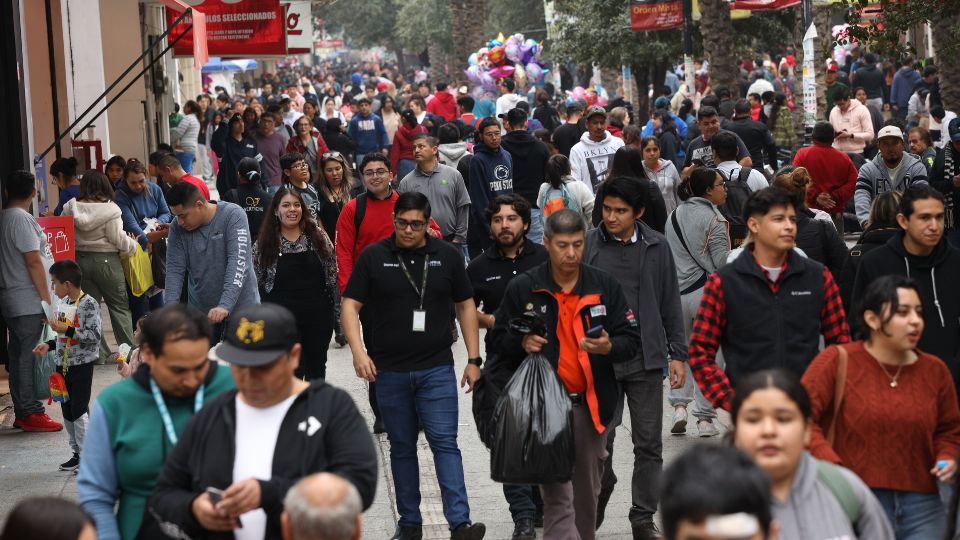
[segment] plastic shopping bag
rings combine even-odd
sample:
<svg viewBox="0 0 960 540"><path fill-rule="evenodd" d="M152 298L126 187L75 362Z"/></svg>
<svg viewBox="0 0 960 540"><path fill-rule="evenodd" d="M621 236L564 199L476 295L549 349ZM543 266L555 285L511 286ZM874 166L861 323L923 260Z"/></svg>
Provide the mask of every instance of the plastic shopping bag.
<svg viewBox="0 0 960 540"><path fill-rule="evenodd" d="M141 296L154 285L151 262L149 256L138 243L135 254L127 258L121 258L121 262L126 280L134 296L139 297Z"/></svg>
<svg viewBox="0 0 960 540"><path fill-rule="evenodd" d="M541 354L532 354L527 357L505 387L497 403L493 419L493 438L491 452L491 476L494 481L515 484L544 484L571 481L574 462L574 439L571 401L566 389L548 360Z"/></svg>
<svg viewBox="0 0 960 540"><path fill-rule="evenodd" d="M36 355L34 369L34 388L37 400L50 399L50 391L49 378L56 370L57 365L56 360L56 349L52 349L44 355ZM45 343L56 338L56 334L48 325L44 325L39 343Z"/></svg>

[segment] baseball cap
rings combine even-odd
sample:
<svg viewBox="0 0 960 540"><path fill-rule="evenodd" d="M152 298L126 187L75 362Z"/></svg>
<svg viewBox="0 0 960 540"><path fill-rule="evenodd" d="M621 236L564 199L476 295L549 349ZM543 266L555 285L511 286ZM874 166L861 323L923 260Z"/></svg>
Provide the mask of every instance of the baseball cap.
<svg viewBox="0 0 960 540"><path fill-rule="evenodd" d="M595 115L602 115L605 119L607 116L607 111L603 107L598 105L595 105L588 108L584 119L588 120Z"/></svg>
<svg viewBox="0 0 960 540"><path fill-rule="evenodd" d="M291 99L289 95L287 94L281 94L279 102L282 103L286 101L290 101Z"/></svg>
<svg viewBox="0 0 960 540"><path fill-rule="evenodd" d="M827 72L837 72L838 68L837 64L830 62L827 66Z"/></svg>
<svg viewBox="0 0 960 540"><path fill-rule="evenodd" d="M502 113L497 116L500 118L505 119L508 124L512 126L520 126L527 120L528 116L526 112L519 108L512 108L506 113Z"/></svg>
<svg viewBox="0 0 960 540"><path fill-rule="evenodd" d="M960 118L955 118L950 121L948 126L948 130L951 142L960 143Z"/></svg>
<svg viewBox="0 0 960 540"><path fill-rule="evenodd" d="M584 109L582 105L579 101L575 101L567 105L567 110L568 114L572 113L576 113L583 112Z"/></svg>
<svg viewBox="0 0 960 540"><path fill-rule="evenodd" d="M241 308L229 316L223 342L211 349L209 354L212 358L238 366L251 367L261 366L269 364L291 349L299 340L295 317L287 308L274 303L265 303Z"/></svg>
<svg viewBox="0 0 960 540"><path fill-rule="evenodd" d="M888 125L880 129L877 136L877 140L887 137L895 137L903 140L903 134L900 128L892 125Z"/></svg>

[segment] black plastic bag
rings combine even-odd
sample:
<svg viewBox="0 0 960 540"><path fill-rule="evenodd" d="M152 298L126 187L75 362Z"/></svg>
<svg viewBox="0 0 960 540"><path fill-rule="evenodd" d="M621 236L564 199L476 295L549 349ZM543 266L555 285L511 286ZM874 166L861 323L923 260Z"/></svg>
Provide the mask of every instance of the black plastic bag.
<svg viewBox="0 0 960 540"><path fill-rule="evenodd" d="M538 484L561 483L571 481L574 463L574 440L571 402L567 391L549 361L541 354L532 354L527 357L504 388L493 415L493 439L491 447L491 477L496 482L516 484Z"/></svg>

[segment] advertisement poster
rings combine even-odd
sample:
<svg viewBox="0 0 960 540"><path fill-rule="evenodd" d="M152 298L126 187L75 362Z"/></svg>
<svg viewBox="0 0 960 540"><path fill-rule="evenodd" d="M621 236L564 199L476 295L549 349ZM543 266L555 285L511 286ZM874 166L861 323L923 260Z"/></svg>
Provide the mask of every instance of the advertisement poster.
<svg viewBox="0 0 960 540"><path fill-rule="evenodd" d="M285 11L279 0L245 0L239 3L231 0L205 0L190 3L205 15L208 52L210 56L228 57L281 56L287 54ZM188 32L174 47L174 55L179 56L192 56L194 52L193 47L192 32ZM174 28L167 37L171 43L185 32L188 26L182 24ZM167 7L166 14L169 25L181 14ZM191 17L187 16L183 23L192 22Z"/></svg>
<svg viewBox="0 0 960 540"><path fill-rule="evenodd" d="M631 30L636 32L645 31L654 31L678 28L683 25L682 6L680 0L632 0L630 4Z"/></svg>

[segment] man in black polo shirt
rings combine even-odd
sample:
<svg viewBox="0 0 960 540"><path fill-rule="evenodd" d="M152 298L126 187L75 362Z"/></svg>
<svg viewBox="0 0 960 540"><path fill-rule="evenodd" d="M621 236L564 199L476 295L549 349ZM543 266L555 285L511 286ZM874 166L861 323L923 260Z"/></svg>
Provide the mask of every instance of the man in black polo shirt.
<svg viewBox="0 0 960 540"><path fill-rule="evenodd" d="M478 306L482 305L482 311L478 311L477 317L482 328L492 328L496 322L494 314L499 307L508 283L514 277L547 261L550 257L543 246L526 238L531 219L531 205L525 198L518 194L497 196L485 210L494 244L470 262L467 272L474 289L474 299ZM537 486L504 484L503 491L515 524L513 539L531 540L535 538L535 523L538 513L542 519L542 504ZM512 374L511 370L492 371L488 368L484 375L487 384L491 384L498 389L503 388Z"/></svg>
<svg viewBox="0 0 960 540"><path fill-rule="evenodd" d="M481 523L471 523L461 455L456 441L458 426L458 400L451 347L453 341L449 325L449 315L455 306L469 357L461 382L471 390L480 375L479 338L473 292L464 266L462 253L449 244L426 234L431 212L428 199L422 193L408 192L399 196L394 207L395 232L388 238L371 245L360 254L343 294L342 317L344 331L352 351L357 376L376 384L376 394L390 444L391 462L399 520L394 540L419 540L422 536L422 518L420 513L419 470L417 459L418 421L433 452L447 521L455 540L473 540L484 538L485 526ZM360 334L359 309L366 306L373 331L366 351Z"/></svg>

